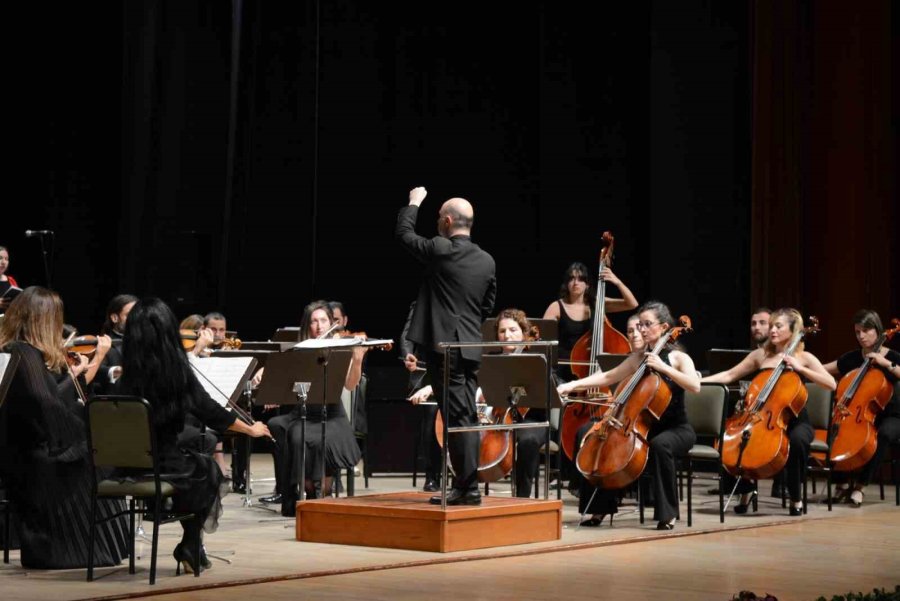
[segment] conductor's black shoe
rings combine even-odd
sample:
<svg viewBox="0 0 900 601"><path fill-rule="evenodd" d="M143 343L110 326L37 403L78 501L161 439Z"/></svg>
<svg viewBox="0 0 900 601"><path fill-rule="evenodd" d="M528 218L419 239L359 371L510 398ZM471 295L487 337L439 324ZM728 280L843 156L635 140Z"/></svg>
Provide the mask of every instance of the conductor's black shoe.
<svg viewBox="0 0 900 601"><path fill-rule="evenodd" d="M470 505L481 505L481 494L477 489L473 490L462 490L453 488L447 495L447 506ZM440 505L442 500L440 495L434 495L429 500L429 504Z"/></svg>
<svg viewBox="0 0 900 601"><path fill-rule="evenodd" d="M428 480L427 478L423 487L423 491L428 492L435 492L440 490L440 485L436 479L429 478Z"/></svg>
<svg viewBox="0 0 900 601"><path fill-rule="evenodd" d="M277 493L273 493L275 494L259 498L260 502L268 504L282 504L282 495Z"/></svg>

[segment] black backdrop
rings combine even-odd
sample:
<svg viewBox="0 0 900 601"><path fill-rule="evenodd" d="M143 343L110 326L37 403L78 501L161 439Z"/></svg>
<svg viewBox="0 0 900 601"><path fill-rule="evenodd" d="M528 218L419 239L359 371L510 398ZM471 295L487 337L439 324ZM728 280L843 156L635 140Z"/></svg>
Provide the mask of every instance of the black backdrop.
<svg viewBox="0 0 900 601"><path fill-rule="evenodd" d="M52 283L66 301L67 319L86 332L97 330L108 298L119 292L161 295L179 315L221 309L243 340L265 339L279 326L296 325L303 304L320 297L345 301L353 327L380 337L397 337L419 281L419 270L392 239L395 216L413 185L429 188L419 230L433 235L437 208L449 196L465 196L476 206L474 238L498 260L499 308L515 305L538 317L554 298L564 269L574 259L595 268L601 232L611 230L617 239L614 269L641 301L656 297L693 318L696 332L683 340L701 367L707 347L745 347L749 311L750 169L750 78L747 63L748 18L745 5L704 1L619 3L575 10L572 5L466 2L444 5L327 0L283 3L244 0L236 17L229 2L169 1L53 5L52 19L38 7L29 18L42 29L25 63L21 114L31 137L11 177L25 193L15 197L20 217L4 217L0 244L11 247L11 272L23 285L44 283L38 240L23 238L25 228L55 230ZM232 69L233 34L240 31L239 70ZM396 361L382 353L371 353L370 361ZM622 330L624 315L612 320Z"/></svg>

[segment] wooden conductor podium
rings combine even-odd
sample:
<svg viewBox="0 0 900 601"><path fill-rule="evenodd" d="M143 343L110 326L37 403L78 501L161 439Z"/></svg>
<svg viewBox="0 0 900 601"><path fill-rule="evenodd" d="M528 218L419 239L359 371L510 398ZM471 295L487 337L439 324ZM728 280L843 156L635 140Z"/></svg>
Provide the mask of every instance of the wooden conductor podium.
<svg viewBox="0 0 900 601"><path fill-rule="evenodd" d="M358 545L440 552L451 552L555 540L562 536L562 500L548 500L548 488L545 483L544 499L512 498L495 494L483 497L480 506L443 506L430 504L431 493L413 491L339 498L308 500L297 504L295 529L297 541ZM490 389L492 406L505 408L513 403L523 407L550 408L558 403L558 397L550 384L548 364L544 355L484 355L479 378L485 386L486 398ZM547 421L536 424L513 424L519 427L548 427ZM445 437L454 433L454 428L448 428Z"/></svg>

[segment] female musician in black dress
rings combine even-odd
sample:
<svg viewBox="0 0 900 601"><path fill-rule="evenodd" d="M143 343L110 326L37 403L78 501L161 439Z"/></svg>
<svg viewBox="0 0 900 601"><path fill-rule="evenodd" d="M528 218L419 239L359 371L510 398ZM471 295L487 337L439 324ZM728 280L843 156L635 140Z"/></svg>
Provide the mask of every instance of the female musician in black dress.
<svg viewBox="0 0 900 601"><path fill-rule="evenodd" d="M186 417L191 416L218 432L229 430L254 437L270 436L268 429L261 421L248 425L214 401L204 389L194 372L183 349L177 319L169 307L158 298L145 298L135 303L128 317L123 339L123 354L122 376L115 386L115 393L139 396L147 400L154 409L154 424L161 473L183 475L165 478L177 489L173 499L175 511L195 513L199 519L182 521L183 536L173 553L176 560L183 563L186 571L195 571L209 566L204 557L193 557L193 541L204 532L215 532L221 511L224 477L212 456L190 446L178 444L178 438L185 426Z"/></svg>
<svg viewBox="0 0 900 601"><path fill-rule="evenodd" d="M754 350L742 361L730 369L703 378L702 382L726 384L748 378L762 370L772 369L783 359L786 366L808 381L832 390L836 388L835 381L814 355L804 350L802 341L791 356L783 353L794 338L804 327L802 315L794 308L781 308L770 315L768 341L761 347ZM788 457L784 470L784 474L790 498L789 515L796 516L802 515L802 484L814 435L805 407L796 418L791 420L787 428L790 445ZM748 505L755 488L752 482L742 478L735 491L742 494L741 502L735 506L735 513L747 513ZM727 479L724 483L726 490L730 486Z"/></svg>
<svg viewBox="0 0 900 601"><path fill-rule="evenodd" d="M854 333L860 348L846 353L836 360L824 365L825 370L834 376L840 378L863 365L866 360L871 358L877 368L883 372L887 380L893 387L893 394L889 402L877 417L875 423L877 430L877 444L875 453L869 461L852 476L853 480L849 485L840 484L835 495L838 499L846 498L851 505L859 507L863 500L863 488L871 482L876 471L890 450L890 446L900 441L900 405L898 380L900 380L900 353L883 345L879 351L875 351L875 346L884 329L880 316L875 311L863 309L857 312L853 318Z"/></svg>
<svg viewBox="0 0 900 601"><path fill-rule="evenodd" d="M595 299L595 291L592 279L587 268L583 263L575 262L567 268L559 292L559 298L548 306L544 314L543 319L554 319L559 321L558 348L558 359L560 364L557 370L557 374L561 380L566 381L573 379L573 374L566 363L569 359L571 352L579 338L592 328L592 310ZM608 267L603 269L601 277L607 282L616 285L623 298L605 298L605 309L607 313L627 311L638 306L638 302L628 287Z"/></svg>
<svg viewBox="0 0 900 601"><path fill-rule="evenodd" d="M309 496L331 493L332 476L341 469L353 468L361 459L361 452L342 402L326 405L325 417L326 423L325 450L326 474L322 474L322 452L321 425L323 417L323 406L307 408L305 444L305 476L304 489ZM290 414L274 417L268 423L277 442L275 456L277 485L276 492L280 493L283 516L295 516L301 474L302 438L299 405ZM326 301L314 301L305 307L300 327L300 341L323 336L335 323L332 311ZM354 347L353 356L345 378L343 395L348 393L356 388L361 379L363 359L366 351L366 347ZM254 378L255 384L261 382L264 373L261 369Z"/></svg>
<svg viewBox="0 0 900 601"><path fill-rule="evenodd" d="M28 287L12 302L0 326L0 349L19 359L4 402L0 408L0 472L20 520L21 562L23 567L39 569L79 568L87 565L92 488L84 419L84 405L76 399L73 382L67 371L66 355L63 346L63 305L57 293L39 287ZM129 528L126 518L120 517L103 523L98 529L95 565L117 565L128 553ZM103 518L125 508L121 502L101 501L98 506ZM85 367L83 360L73 372Z"/></svg>
<svg viewBox="0 0 900 601"><path fill-rule="evenodd" d="M696 439L695 432L687 421L684 404L684 390L700 391L700 379L690 355L675 348L665 348L658 355L634 353L609 372L598 372L585 378L559 385L561 396L575 390L593 387L609 387L630 377L646 359L646 366L661 376L671 390L671 399L665 412L649 431L649 457L647 469L651 477L651 489L654 505L654 516L659 530L671 530L678 515L678 498L675 457L685 454L693 445ZM638 325L647 349L652 348L663 334L676 323L667 306L659 301L649 301L638 309L639 321ZM583 525L598 526L605 515L617 512L617 496L615 490L597 489L596 499L581 510L594 514Z"/></svg>

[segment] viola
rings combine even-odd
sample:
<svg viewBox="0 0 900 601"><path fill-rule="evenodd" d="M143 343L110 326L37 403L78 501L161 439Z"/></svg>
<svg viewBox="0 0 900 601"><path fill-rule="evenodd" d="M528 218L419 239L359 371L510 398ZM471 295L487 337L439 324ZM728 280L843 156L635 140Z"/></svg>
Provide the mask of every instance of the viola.
<svg viewBox="0 0 900 601"><path fill-rule="evenodd" d="M807 390L800 376L788 369L782 358L774 368L761 371L750 383L740 409L726 421L721 452L723 466L731 475L753 479L770 478L782 470L787 460L789 449L789 440L786 429L792 415L796 417L806 404ZM811 325L796 333L782 355L792 355L804 337L820 332L818 319L812 315L809 319Z"/></svg>
<svg viewBox="0 0 900 601"><path fill-rule="evenodd" d="M893 393L893 387L881 370L875 368L873 359L866 359L862 366L847 373L839 382L836 394L837 402L833 411L831 434L832 435L831 460L836 471L854 471L864 466L873 456L877 447L877 429L874 424L876 418L889 402ZM894 317L891 321L892 328L883 332L876 341L873 352L880 352L882 346L900 330L900 320Z"/></svg>
<svg viewBox="0 0 900 601"><path fill-rule="evenodd" d="M570 355L570 367L573 374L580 379L599 371L599 367L596 356L601 353L611 353L626 354L632 350L626 337L612 326L605 314L606 284L601 275L604 268L611 267L614 244L614 237L607 231L602 234L597 285L597 292L594 310L594 322L591 331L585 333L575 344ZM563 450L569 459L574 459L576 434L586 422L599 419L608 409L606 404L571 402L566 404L561 420L561 439ZM608 387L590 389L588 396L592 398L604 395L612 396Z"/></svg>
<svg viewBox="0 0 900 601"><path fill-rule="evenodd" d="M611 489L623 488L640 477L647 463L649 451L648 433L652 425L663 415L671 399L671 390L661 376L647 367L646 357L631 377L620 383L616 390L612 406L591 428L585 435L575 461L576 466L589 482L595 486ZM688 316L680 316L680 326L669 329L657 342L649 354L658 355L666 344L675 342L680 336L692 330L691 321Z"/></svg>

